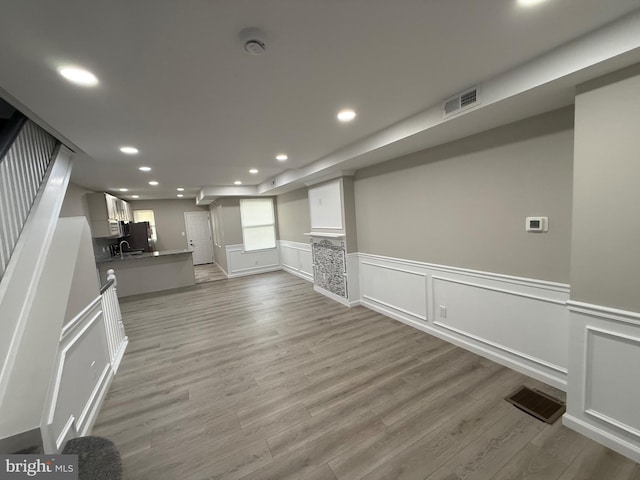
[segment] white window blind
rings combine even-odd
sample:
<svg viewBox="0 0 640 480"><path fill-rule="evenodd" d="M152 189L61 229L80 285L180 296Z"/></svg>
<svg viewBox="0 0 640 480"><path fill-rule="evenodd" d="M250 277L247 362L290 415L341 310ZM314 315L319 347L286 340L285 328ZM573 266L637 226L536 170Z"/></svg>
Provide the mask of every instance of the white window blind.
<svg viewBox="0 0 640 480"><path fill-rule="evenodd" d="M244 250L249 251L276 248L275 227L275 219L272 198L255 198L251 199L240 199L241 220L243 235Z"/></svg>

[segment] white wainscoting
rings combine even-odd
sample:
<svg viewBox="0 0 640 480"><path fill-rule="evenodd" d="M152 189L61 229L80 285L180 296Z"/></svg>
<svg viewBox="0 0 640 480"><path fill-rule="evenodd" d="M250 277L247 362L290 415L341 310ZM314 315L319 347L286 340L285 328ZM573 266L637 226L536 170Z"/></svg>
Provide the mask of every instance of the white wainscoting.
<svg viewBox="0 0 640 480"><path fill-rule="evenodd" d="M568 342L569 329L566 303L570 297L568 285L379 256L361 253L357 255L359 262L361 304L372 309L439 337L564 390L567 388ZM440 315L440 306L446 307L446 314Z"/></svg>
<svg viewBox="0 0 640 480"><path fill-rule="evenodd" d="M600 306L571 301L568 303L570 314L569 380L567 412L563 418L564 424L640 463L640 383L637 378L640 367L640 313L623 311Z"/></svg>
<svg viewBox="0 0 640 480"><path fill-rule="evenodd" d="M227 245L226 250L228 273L229 278L268 272L282 269L281 268L278 251L278 248L268 249L249 252L244 252L242 243L235 245Z"/></svg>
<svg viewBox="0 0 640 480"><path fill-rule="evenodd" d="M90 432L114 374L109 359L101 301L99 297L63 328L51 386L45 408L43 426L43 436L45 451L49 453L59 452L69 438L86 435Z"/></svg>
<svg viewBox="0 0 640 480"><path fill-rule="evenodd" d="M311 245L307 243L279 240L280 258L282 269L292 274L311 282L313 282L313 264L311 250Z"/></svg>

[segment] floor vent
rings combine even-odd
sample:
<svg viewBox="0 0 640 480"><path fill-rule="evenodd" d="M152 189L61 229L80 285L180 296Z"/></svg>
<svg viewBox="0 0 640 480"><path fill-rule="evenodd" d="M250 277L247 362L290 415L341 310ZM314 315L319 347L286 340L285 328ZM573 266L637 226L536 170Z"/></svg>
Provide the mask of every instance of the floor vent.
<svg viewBox="0 0 640 480"><path fill-rule="evenodd" d="M443 116L445 117L459 113L476 105L479 100L479 91L478 87L474 87L446 100L443 105Z"/></svg>
<svg viewBox="0 0 640 480"><path fill-rule="evenodd" d="M564 403L538 390L522 386L511 395L505 398L509 402L518 408L542 421L551 424L555 422L565 411L566 407Z"/></svg>

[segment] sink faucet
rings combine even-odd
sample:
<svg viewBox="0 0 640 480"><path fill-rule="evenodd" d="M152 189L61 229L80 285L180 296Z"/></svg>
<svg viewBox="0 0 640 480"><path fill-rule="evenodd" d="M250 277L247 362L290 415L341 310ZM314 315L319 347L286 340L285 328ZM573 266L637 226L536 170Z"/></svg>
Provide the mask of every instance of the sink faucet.
<svg viewBox="0 0 640 480"><path fill-rule="evenodd" d="M124 240L119 243L120 254L121 258L124 258L123 245L124 244L126 243L128 248L130 248L130 247L129 243L125 240Z"/></svg>

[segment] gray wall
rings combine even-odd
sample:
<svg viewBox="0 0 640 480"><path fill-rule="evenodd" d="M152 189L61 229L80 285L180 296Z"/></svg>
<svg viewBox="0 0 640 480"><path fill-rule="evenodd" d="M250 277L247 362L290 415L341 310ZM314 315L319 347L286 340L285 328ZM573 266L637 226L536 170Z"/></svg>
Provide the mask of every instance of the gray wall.
<svg viewBox="0 0 640 480"><path fill-rule="evenodd" d="M240 210L240 200L237 198L222 198L211 204L210 209L212 214L219 207L218 213L214 218L217 223L214 227L218 233L219 245L214 244L214 258L216 263L228 273L228 269L226 251L226 245L243 244Z"/></svg>
<svg viewBox="0 0 640 480"><path fill-rule="evenodd" d="M640 278L640 64L579 87L576 99L575 154L572 251L571 262L571 297L575 300L633 311L640 312L640 297L637 292Z"/></svg>
<svg viewBox="0 0 640 480"><path fill-rule="evenodd" d="M157 250L187 249L186 230L184 216L184 212L195 211L206 211L209 209L196 206L194 199L177 200L147 200L129 201L133 210L153 210L156 224L157 235L158 239L156 245Z"/></svg>
<svg viewBox="0 0 640 480"><path fill-rule="evenodd" d="M416 153L357 172L355 182L358 245L361 252L559 282L569 283L573 141L573 108L569 107ZM550 232L542 234L526 233L524 228L526 216L549 216Z"/></svg>
<svg viewBox="0 0 640 480"><path fill-rule="evenodd" d="M69 182L59 217L71 217L80 216L89 217L89 211L87 201L84 195L87 193L93 193L92 191L78 185Z"/></svg>
<svg viewBox="0 0 640 480"><path fill-rule="evenodd" d="M209 205L210 211L210 216L212 224L212 231L214 234L214 262L226 272L228 272L224 236L224 226L222 220L222 207L216 202ZM218 243L215 242L217 236Z"/></svg>
<svg viewBox="0 0 640 480"><path fill-rule="evenodd" d="M224 245L235 245L244 243L243 242L240 207L240 199L236 198L228 198L219 200L219 204L222 205L222 220L225 234L224 237Z"/></svg>
<svg viewBox="0 0 640 480"><path fill-rule="evenodd" d="M357 229L357 215L355 203L355 189L353 179L352 177L342 177L342 187L343 197L342 201L343 207L343 213L345 225L346 243L347 252L351 253L358 252Z"/></svg>
<svg viewBox="0 0 640 480"><path fill-rule="evenodd" d="M72 233L81 232L82 234L81 241L78 243L77 250L76 262L70 290L73 294L69 295L64 322L66 324L72 320L88 305L99 295L100 285L106 283L106 276L99 279L96 276L96 265L94 261L94 252L92 246L91 232L88 223L82 218L67 218L58 222L59 228L74 229Z"/></svg>
<svg viewBox="0 0 640 480"><path fill-rule="evenodd" d="M308 192L306 187L276 197L276 205L278 224L279 238L282 240L305 243L309 243L309 238L303 234L311 231Z"/></svg>

